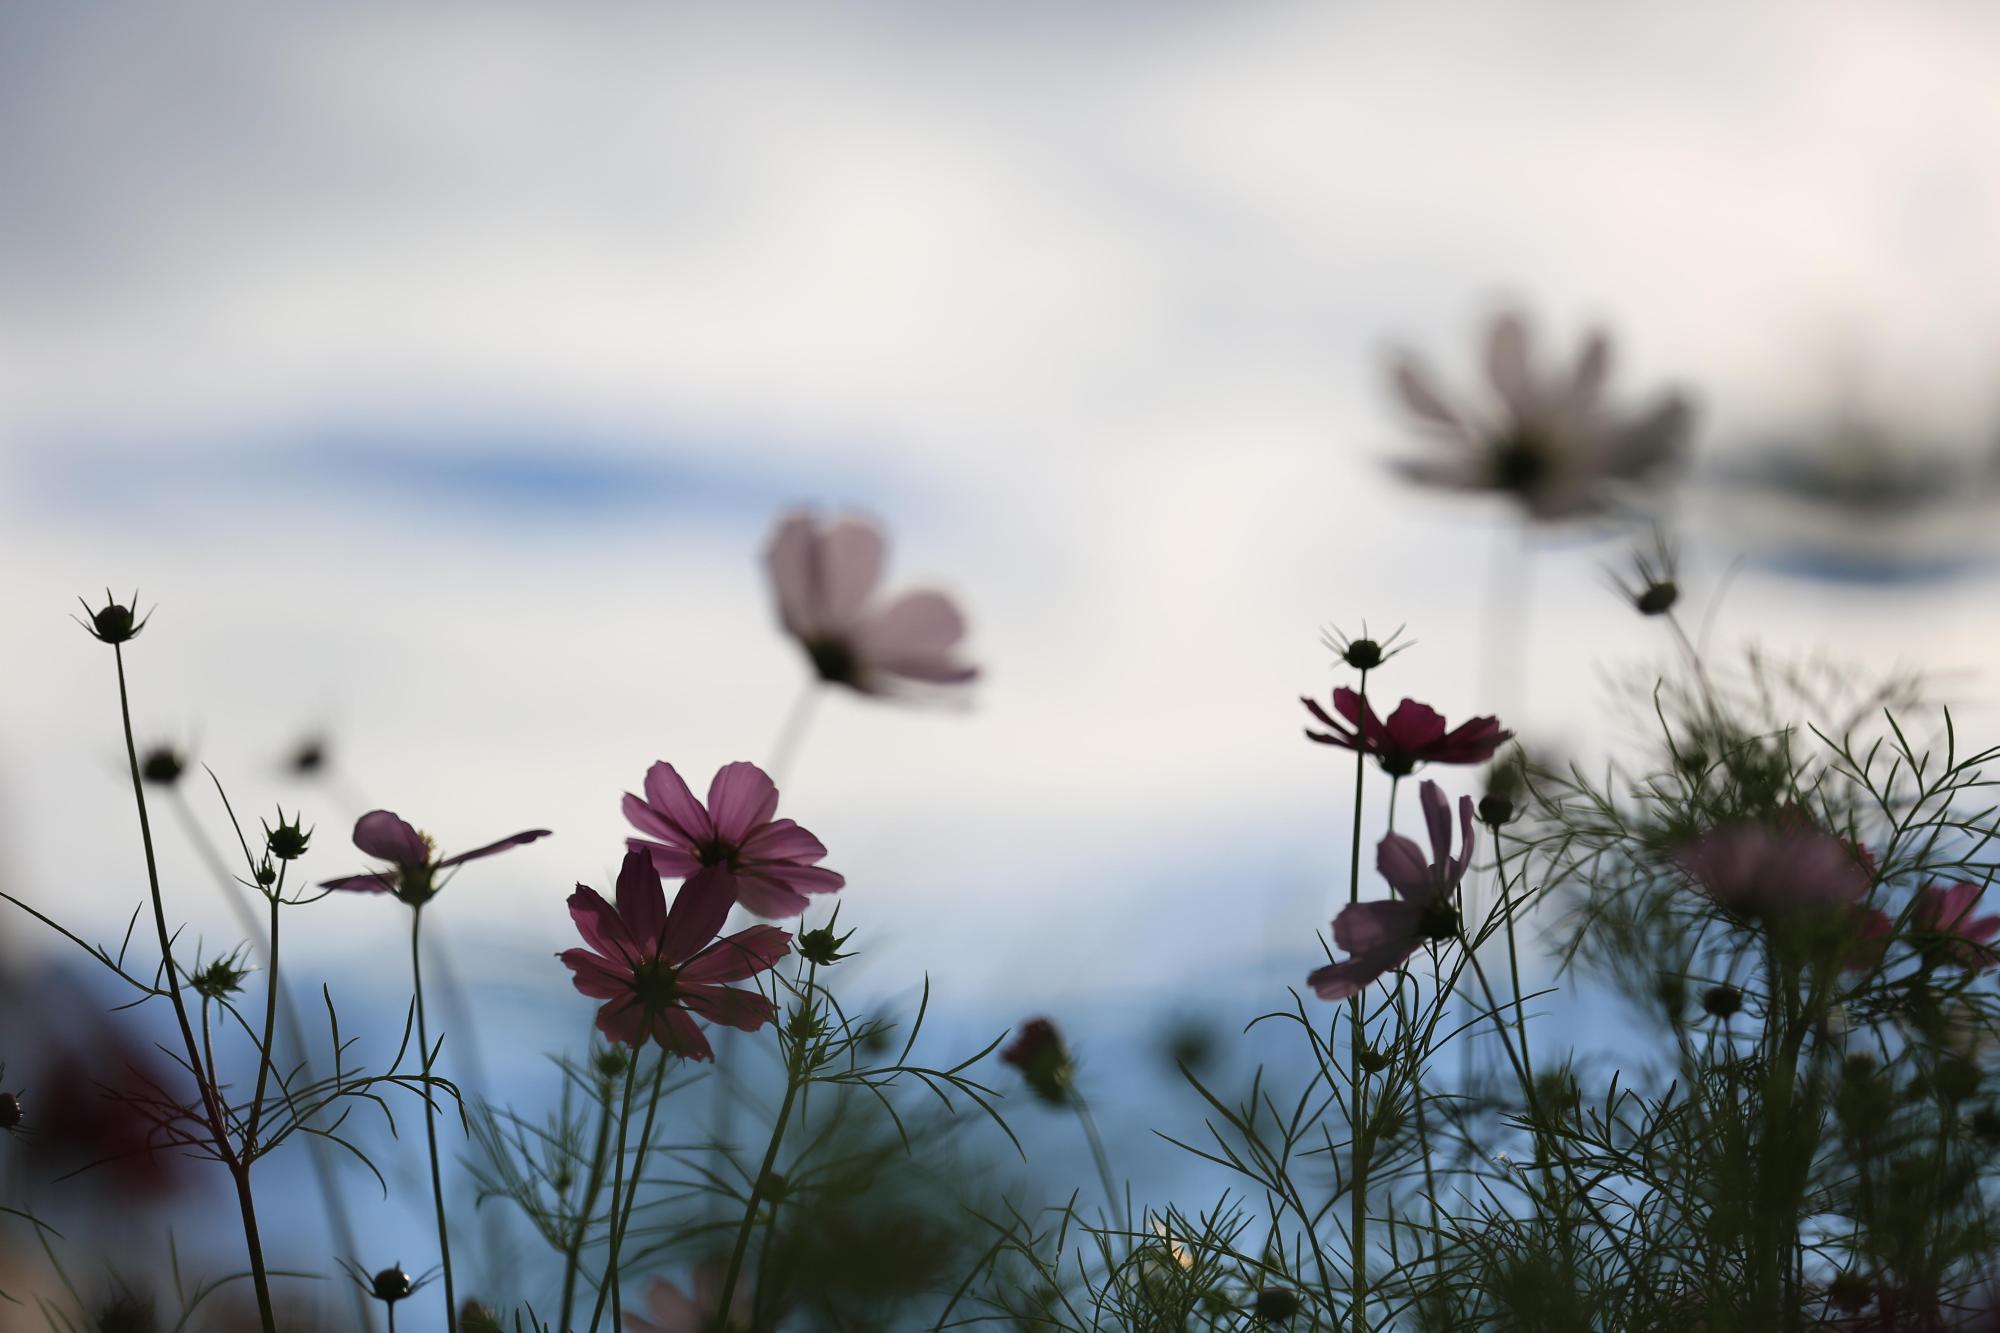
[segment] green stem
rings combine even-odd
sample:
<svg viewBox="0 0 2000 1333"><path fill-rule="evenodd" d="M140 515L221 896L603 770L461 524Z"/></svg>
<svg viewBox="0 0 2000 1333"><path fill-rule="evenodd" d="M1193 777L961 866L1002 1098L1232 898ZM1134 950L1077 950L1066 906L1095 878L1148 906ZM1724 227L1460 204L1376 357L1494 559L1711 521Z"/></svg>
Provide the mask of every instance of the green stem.
<svg viewBox="0 0 2000 1333"><path fill-rule="evenodd" d="M788 1070L787 1087L759 1172L752 1185L743 1220L739 1227L717 1306L718 1312L728 1312L731 1308L755 1222L763 1184L773 1170L801 1081L797 1058Z"/></svg>
<svg viewBox="0 0 2000 1333"><path fill-rule="evenodd" d="M641 1047L635 1047L628 1067L620 1104L616 1147L613 1157L613 1204L622 1195L624 1176L624 1158L633 1096ZM590 1333L596 1333L603 1315L608 1294L618 1283L615 1252L611 1257L600 1285L590 1324Z"/></svg>
<svg viewBox="0 0 2000 1333"><path fill-rule="evenodd" d="M254 1152L272 1065L279 995L278 972L280 952L279 913L285 868L281 866L278 881L270 895L269 947L267 961L267 996L265 1020L260 1045L259 1067L244 1140L246 1153Z"/></svg>
<svg viewBox="0 0 2000 1333"><path fill-rule="evenodd" d="M446 1308L446 1328L454 1333L457 1328L457 1307L449 1238L448 1222L435 1124L436 1110L431 1076L432 1056L428 1035L421 962L420 935L422 908L420 904L413 908L411 942L414 993L424 1085L423 1096L431 1181L439 1241L443 1291Z"/></svg>
<svg viewBox="0 0 2000 1333"><path fill-rule="evenodd" d="M621 1295L619 1279L615 1276L641 1181L644 1163L652 1136L668 1061L664 1052L657 1062L640 1139L636 1148L631 1176L626 1186L622 1208L617 1207L617 1200L614 1194L614 1230L611 1238L608 1271L614 1276L608 1277L614 1329L622 1327L620 1303Z"/></svg>
<svg viewBox="0 0 2000 1333"><path fill-rule="evenodd" d="M172 955L172 938L167 927L163 897L133 729L121 644L114 644L123 730L146 862L151 903L169 998L180 1030L190 1069L194 1071L207 1123L219 1156L234 1179L261 1327L265 1333L276 1333L276 1323L250 1183L248 1164L242 1161L229 1139L214 1081L202 1075L203 1059L180 988L178 969Z"/></svg>
<svg viewBox="0 0 2000 1333"><path fill-rule="evenodd" d="M1370 1147L1365 1110L1365 1074L1361 1062L1364 1028L1361 997L1357 994L1349 999L1350 1030L1350 1127L1354 1162L1350 1204L1352 1327L1355 1333L1365 1333L1367 1289L1367 1189ZM1355 789L1354 794L1350 865L1350 905L1358 903L1368 716L1366 668L1359 672Z"/></svg>
<svg viewBox="0 0 2000 1333"><path fill-rule="evenodd" d="M574 1232L566 1249L559 1328L566 1331L569 1327L582 1250L586 1241L597 1198L601 1190L612 1119L612 1089L604 1082L601 1112L586 1187Z"/></svg>
<svg viewBox="0 0 2000 1333"><path fill-rule="evenodd" d="M1119 1227L1127 1236L1129 1245L1133 1237L1129 1216L1125 1209L1105 1147L1087 1103L1072 1091L1072 1101L1090 1148L1108 1204Z"/></svg>
<svg viewBox="0 0 2000 1333"><path fill-rule="evenodd" d="M1513 990L1516 1026L1523 1065L1531 1080L1533 1075L1528 1034L1525 1024L1524 1000L1519 966L1515 924L1515 910L1517 901L1510 888L1506 877L1504 842L1499 830L1495 827L1494 835L1500 891L1506 907L1504 918L1511 982Z"/></svg>

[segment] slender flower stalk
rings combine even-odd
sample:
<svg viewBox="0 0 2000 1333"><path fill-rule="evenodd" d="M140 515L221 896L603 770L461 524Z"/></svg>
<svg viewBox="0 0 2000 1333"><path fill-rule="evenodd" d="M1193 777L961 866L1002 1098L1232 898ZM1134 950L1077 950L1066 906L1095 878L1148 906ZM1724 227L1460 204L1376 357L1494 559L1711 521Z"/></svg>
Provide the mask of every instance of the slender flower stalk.
<svg viewBox="0 0 2000 1333"><path fill-rule="evenodd" d="M585 1189L572 1233L565 1249L559 1328L568 1330L573 1307L576 1281L581 1265L581 1252L586 1241L598 1197L601 1192L614 1113L609 1082L601 1085L603 1098Z"/></svg>
<svg viewBox="0 0 2000 1333"><path fill-rule="evenodd" d="M668 1062L663 1055L656 1063L645 1115L622 1205L615 1194L613 1200L614 1213L605 1285L610 1291L614 1328L622 1327L620 1260L654 1128Z"/></svg>
<svg viewBox="0 0 2000 1333"><path fill-rule="evenodd" d="M638 1063L636 1054L627 1069L621 1097L615 1148L612 1155L613 1169L612 1197L614 1201L613 1238L615 1242L615 1203L622 1193L624 1181L624 1163ZM597 1333L606 1305L607 1297L616 1291L619 1283L618 1258L614 1248L608 1256L606 1269L600 1284L589 1327L590 1333ZM618 1322L618 1315L614 1313L614 1330Z"/></svg>
<svg viewBox="0 0 2000 1333"><path fill-rule="evenodd" d="M420 939L423 904L418 902L413 908L411 920L411 954L414 995L422 1072L424 1080L423 1101L430 1174L438 1235L447 1330L457 1330L457 1307L450 1245L448 1215L443 1187L436 1128L436 1108L432 1072L434 1055L428 1036L422 969Z"/></svg>
<svg viewBox="0 0 2000 1333"><path fill-rule="evenodd" d="M1365 1333L1367 1289L1367 1190L1370 1147L1365 1128L1365 1074L1361 1059L1365 1036L1361 996L1358 992L1349 999L1350 1053L1350 1129L1354 1161L1350 1205L1352 1326L1355 1333ZM1351 837L1349 906L1358 905L1364 784L1370 740L1369 723L1372 715L1367 706L1368 669L1359 670L1355 746L1355 783Z"/></svg>

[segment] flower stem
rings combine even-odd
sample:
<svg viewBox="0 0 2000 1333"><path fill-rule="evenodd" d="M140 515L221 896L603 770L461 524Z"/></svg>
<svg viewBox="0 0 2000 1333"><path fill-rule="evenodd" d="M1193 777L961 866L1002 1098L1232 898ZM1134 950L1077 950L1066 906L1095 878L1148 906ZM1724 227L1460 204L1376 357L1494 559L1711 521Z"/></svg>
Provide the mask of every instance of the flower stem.
<svg viewBox="0 0 2000 1333"><path fill-rule="evenodd" d="M757 1177L753 1180L743 1219L739 1228L717 1306L719 1312L730 1311L755 1222L763 1185L773 1170L801 1081L800 1058L795 1056L788 1069L786 1091Z"/></svg>
<svg viewBox="0 0 2000 1333"><path fill-rule="evenodd" d="M421 903L413 908L411 942L414 993L424 1085L423 1096L431 1181L438 1233L447 1329L455 1332L457 1325L457 1308L449 1238L447 1212L443 1188L435 1122L436 1112L431 1079L432 1053L428 1037L422 973L420 938L422 907Z"/></svg>
<svg viewBox="0 0 2000 1333"><path fill-rule="evenodd" d="M1107 1152L1088 1105L1081 1097L1072 1092L1071 1098L1090 1148L1108 1204L1119 1227L1128 1236L1128 1245L1133 1238L1129 1216L1125 1210Z"/></svg>
<svg viewBox="0 0 2000 1333"><path fill-rule="evenodd" d="M561 1315L557 1328L569 1330L576 1280L580 1266L581 1252L586 1240L598 1195L601 1191L613 1113L610 1086L601 1083L603 1090L602 1106L589 1174L574 1232L566 1249L561 1304Z"/></svg>
<svg viewBox="0 0 2000 1333"><path fill-rule="evenodd" d="M641 1181L644 1163L653 1132L668 1060L664 1052L657 1061L641 1135L635 1151L631 1175L625 1187L622 1209L614 1192L613 1224L607 1268L614 1329L622 1326L620 1303L620 1282L617 1274L620 1256Z"/></svg>
<svg viewBox="0 0 2000 1333"><path fill-rule="evenodd" d="M614 1215L612 1220L615 1234L615 1205L623 1190L625 1151L640 1048L635 1047L631 1061L628 1065L620 1103L616 1147L612 1158ZM616 1251L610 1255L598 1293L589 1328L591 1333L596 1333L601 1321L607 1297L618 1283Z"/></svg>
<svg viewBox="0 0 2000 1333"><path fill-rule="evenodd" d="M1524 999L1518 957L1515 923L1517 900L1508 884L1503 836L1497 826L1494 830L1496 866L1502 898L1506 906L1504 919L1511 981L1514 995L1515 1017L1522 1062L1530 1081L1533 1076L1528 1033L1525 1024Z"/></svg>
<svg viewBox="0 0 2000 1333"><path fill-rule="evenodd" d="M133 729L121 644L113 644L118 680L122 724L147 869L150 897L169 998L183 1041L190 1070L194 1071L206 1121L218 1155L230 1172L235 1185L261 1327L265 1333L275 1333L277 1329L249 1179L249 1166L236 1152L225 1127L220 1098L211 1078L205 1077L203 1059L180 988L178 969L172 954L172 938L167 927L163 897Z"/></svg>
<svg viewBox="0 0 2000 1333"><path fill-rule="evenodd" d="M1361 997L1357 994L1349 1000L1350 1036L1350 1133L1354 1158L1350 1205L1351 1286L1352 1327L1355 1333L1365 1333L1367 1289L1367 1193L1369 1144L1364 1124L1365 1074L1361 1062L1364 1028ZM1363 804L1368 736L1367 669L1359 672L1355 786L1351 838L1349 905L1358 903Z"/></svg>

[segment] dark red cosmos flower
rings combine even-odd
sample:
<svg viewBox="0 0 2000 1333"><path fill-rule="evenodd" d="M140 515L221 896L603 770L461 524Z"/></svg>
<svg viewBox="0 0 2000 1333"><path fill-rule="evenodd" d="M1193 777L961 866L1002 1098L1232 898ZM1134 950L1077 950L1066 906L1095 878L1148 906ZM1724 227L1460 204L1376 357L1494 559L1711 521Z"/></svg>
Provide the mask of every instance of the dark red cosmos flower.
<svg viewBox="0 0 2000 1333"><path fill-rule="evenodd" d="M1344 722L1333 717L1312 698L1301 698L1308 710L1331 734L1306 729L1306 736L1313 741L1376 755L1383 771L1393 776L1408 776L1418 763L1474 764L1487 762L1514 733L1502 729L1496 717L1476 717L1448 731L1442 714L1406 697L1386 721L1381 720L1353 689L1338 687L1333 694L1333 707Z"/></svg>
<svg viewBox="0 0 2000 1333"><path fill-rule="evenodd" d="M527 830L482 847L441 859L436 858L432 841L398 816L386 810L374 810L360 817L354 829L353 842L362 852L389 863L392 868L324 882L324 889L389 894L410 905L421 906L437 893L436 872L548 836L548 829Z"/></svg>
<svg viewBox="0 0 2000 1333"><path fill-rule="evenodd" d="M753 1032L776 1015L773 1001L754 991L734 989L724 983L747 979L773 967L787 954L792 935L776 926L760 925L717 939L734 901L725 867L704 867L686 879L669 910L659 872L647 852L635 848L626 854L616 883L616 907L581 883L568 901L570 913L588 948L574 948L559 954L580 994L607 1002L599 1009L595 1025L610 1039L639 1049L649 1037L670 1053L692 1060L712 1060L714 1052L694 1021L696 1017Z"/></svg>
<svg viewBox="0 0 2000 1333"><path fill-rule="evenodd" d="M1053 1105L1067 1102L1074 1079L1074 1064L1058 1029L1047 1018L1035 1018L1022 1024L1015 1040L1001 1052L1001 1059L1021 1070L1025 1081L1037 1096Z"/></svg>

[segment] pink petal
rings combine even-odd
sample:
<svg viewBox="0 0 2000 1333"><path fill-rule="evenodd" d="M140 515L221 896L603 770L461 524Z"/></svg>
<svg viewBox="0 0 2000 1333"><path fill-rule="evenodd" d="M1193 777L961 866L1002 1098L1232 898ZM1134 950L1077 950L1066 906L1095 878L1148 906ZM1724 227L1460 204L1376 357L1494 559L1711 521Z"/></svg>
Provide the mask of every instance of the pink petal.
<svg viewBox="0 0 2000 1333"><path fill-rule="evenodd" d="M965 621L957 606L946 594L934 590L908 591L868 618L857 629L856 640L866 659L888 662L906 658L931 658L947 652L966 635Z"/></svg>
<svg viewBox="0 0 2000 1333"><path fill-rule="evenodd" d="M1587 336L1578 358L1569 390L1569 407L1582 408L1595 401L1602 392L1608 379L1611 359L1611 345L1607 335L1602 329L1593 329Z"/></svg>
<svg viewBox="0 0 2000 1333"><path fill-rule="evenodd" d="M539 829L521 832L490 844L443 859L438 864L439 868L445 868L488 856L520 845L524 845L549 835L550 830Z"/></svg>
<svg viewBox="0 0 2000 1333"><path fill-rule="evenodd" d="M633 989L630 969L620 964L614 964L588 949L575 948L559 953L559 958L573 973L573 983L576 990L588 997L601 1000L611 1000L631 993Z"/></svg>
<svg viewBox="0 0 2000 1333"><path fill-rule="evenodd" d="M1459 804L1460 832L1463 850L1460 857L1450 863L1450 882L1455 886L1462 879L1472 860L1475 844L1474 817L1475 806L1469 795L1462 795Z"/></svg>
<svg viewBox="0 0 2000 1333"><path fill-rule="evenodd" d="M599 954L609 958L636 964L640 957L615 909L592 888L579 884L566 902L572 919L586 943Z"/></svg>
<svg viewBox="0 0 2000 1333"><path fill-rule="evenodd" d="M1494 319L1489 331L1486 358L1487 373L1490 381L1506 403L1518 414L1531 414L1539 407L1529 358L1529 338L1525 322L1516 312L1505 312Z"/></svg>
<svg viewBox="0 0 2000 1333"><path fill-rule="evenodd" d="M655 867L664 878L684 878L697 872L702 867L699 858L691 852L679 846L669 846L639 838L627 838L627 850L642 850L650 855Z"/></svg>
<svg viewBox="0 0 2000 1333"><path fill-rule="evenodd" d="M670 961L678 962L693 955L713 941L737 898L737 879L724 865L704 868L688 878L682 886L663 924L661 953Z"/></svg>
<svg viewBox="0 0 2000 1333"><path fill-rule="evenodd" d="M871 522L852 517L840 519L820 529L818 536L814 600L818 629L843 630L851 626L881 579L886 545L881 531Z"/></svg>
<svg viewBox="0 0 2000 1333"><path fill-rule="evenodd" d="M667 913L661 877L648 852L638 849L629 849L624 857L616 882L617 914L629 939L642 959L660 956L667 920Z"/></svg>
<svg viewBox="0 0 2000 1333"><path fill-rule="evenodd" d="M746 979L773 967L787 954L792 937L790 933L773 926L759 924L716 941L682 968L680 976L692 985L717 984Z"/></svg>
<svg viewBox="0 0 2000 1333"><path fill-rule="evenodd" d="M1344 1000L1359 994L1401 961L1388 955L1367 955L1320 967L1308 975L1307 983L1320 999L1327 1000Z"/></svg>
<svg viewBox="0 0 2000 1333"><path fill-rule="evenodd" d="M647 1035L644 1011L636 995L628 994L622 998L599 1007L594 1024L609 1040L637 1048L643 1045Z"/></svg>
<svg viewBox="0 0 2000 1333"><path fill-rule="evenodd" d="M1334 691L1333 700L1336 711L1359 731L1363 729L1363 718L1364 706L1360 696L1352 688L1340 687ZM1378 745L1385 734L1385 727L1372 707L1365 707L1365 742ZM1309 703L1312 708L1317 712L1316 706Z"/></svg>
<svg viewBox="0 0 2000 1333"><path fill-rule="evenodd" d="M1421 911L1415 904L1390 900L1353 903L1343 908L1333 922L1333 935L1336 945L1348 954L1361 955L1393 948L1410 948L1416 944L1416 930Z"/></svg>
<svg viewBox="0 0 2000 1333"><path fill-rule="evenodd" d="M709 1061L713 1059L712 1048L691 1016L680 1008L670 1008L654 1018L653 1038L666 1050L688 1060Z"/></svg>
<svg viewBox="0 0 2000 1333"><path fill-rule="evenodd" d="M1681 452L1692 426L1694 413L1692 404L1682 396L1671 395L1654 408L1622 427L1613 438L1607 465L1612 475L1622 478L1641 476L1668 462Z"/></svg>
<svg viewBox="0 0 2000 1333"><path fill-rule="evenodd" d="M1387 719L1386 730L1390 743L1397 749L1416 752L1438 740L1445 733L1445 719L1434 710L1407 697Z"/></svg>
<svg viewBox="0 0 2000 1333"><path fill-rule="evenodd" d="M321 887L329 890L372 893L393 893L397 887L393 879L380 874L371 873L340 878L322 883Z"/></svg>
<svg viewBox="0 0 2000 1333"><path fill-rule="evenodd" d="M354 845L366 854L399 866L414 866L427 864L430 857L430 848L412 826L393 813L385 810L375 810L363 815L357 822L353 834Z"/></svg>
<svg viewBox="0 0 2000 1333"><path fill-rule="evenodd" d="M820 840L790 819L778 819L765 824L751 833L739 846L742 857L752 861L788 861L817 862L826 856L827 850Z"/></svg>
<svg viewBox="0 0 2000 1333"><path fill-rule="evenodd" d="M909 680L936 685L952 685L968 683L981 677L981 669L944 655L930 656L903 656L878 660L872 664L877 671Z"/></svg>
<svg viewBox="0 0 2000 1333"><path fill-rule="evenodd" d="M1452 847L1449 803L1436 781L1424 780L1420 787L1420 805L1427 825L1432 851L1432 862L1443 865L1449 861Z"/></svg>
<svg viewBox="0 0 2000 1333"><path fill-rule="evenodd" d="M625 1319L627 1333L706 1333L707 1312L672 1283L656 1278L648 1288L646 1299L650 1321L633 1312L626 1312Z"/></svg>
<svg viewBox="0 0 2000 1333"><path fill-rule="evenodd" d="M719 986L690 988L681 993L681 1001L689 1011L712 1022L746 1031L755 1031L771 1020L776 1014L775 1006L770 999L754 991Z"/></svg>
<svg viewBox="0 0 2000 1333"><path fill-rule="evenodd" d="M1420 904L1428 902L1435 893L1435 886L1431 870L1417 844L1402 835L1393 833L1385 836L1378 846L1377 867L1379 872L1395 891L1409 901Z"/></svg>
<svg viewBox="0 0 2000 1333"><path fill-rule="evenodd" d="M753 763L739 761L725 765L715 774L709 790L708 811L716 837L734 847L740 847L745 839L760 826L770 820L778 804L779 795L774 783L764 771Z"/></svg>
<svg viewBox="0 0 2000 1333"><path fill-rule="evenodd" d="M783 517L766 547L765 557L777 603L781 625L797 638L810 638L818 628L814 607L816 526L811 514L795 510Z"/></svg>
<svg viewBox="0 0 2000 1333"><path fill-rule="evenodd" d="M772 919L780 919L798 915L808 906L803 895L835 892L845 886L844 876L823 867L778 863L744 867L739 876L739 902L753 914Z"/></svg>
<svg viewBox="0 0 2000 1333"><path fill-rule="evenodd" d="M648 769L644 783L646 803L664 824L654 832L660 836L692 846L710 841L715 835L715 828L707 812L672 765L661 760ZM630 819L632 808L628 805L625 810Z"/></svg>
<svg viewBox="0 0 2000 1333"><path fill-rule="evenodd" d="M1446 403L1424 368L1411 357L1399 357L1391 368L1392 384L1403 403L1413 414L1428 424L1456 432L1462 429L1460 419Z"/></svg>

